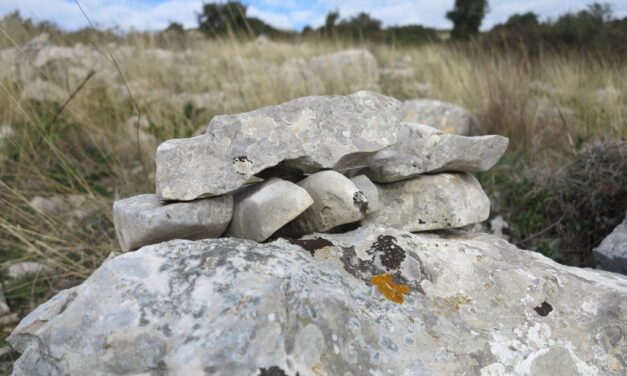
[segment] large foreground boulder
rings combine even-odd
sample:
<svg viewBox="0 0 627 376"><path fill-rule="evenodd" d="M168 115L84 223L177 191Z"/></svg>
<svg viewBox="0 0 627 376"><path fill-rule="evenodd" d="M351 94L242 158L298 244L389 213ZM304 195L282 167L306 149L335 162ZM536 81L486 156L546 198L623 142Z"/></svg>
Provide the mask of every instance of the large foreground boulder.
<svg viewBox="0 0 627 376"><path fill-rule="evenodd" d="M601 243L597 248L593 249L593 255L600 268L606 270L624 274L627 274L627 212L626 216L622 223L617 226Z"/></svg>
<svg viewBox="0 0 627 376"><path fill-rule="evenodd" d="M421 175L411 179L393 183L377 184L379 195L379 210L366 216L363 223L377 223L409 231L425 231L443 229L458 228L484 221L489 217L490 207L489 199L474 176L466 173L442 173L429 175Z"/></svg>
<svg viewBox="0 0 627 376"><path fill-rule="evenodd" d="M310 173L325 169L332 169L342 172L367 166L370 158L378 151L397 142L401 101L372 92L358 92L348 96L316 96L299 98L276 106L267 107L246 113L213 117L205 135L184 139L172 139L161 144L157 150L156 190L159 196L166 200L190 200L209 194L218 195L236 189L257 173L285 161L286 167Z"/></svg>
<svg viewBox="0 0 627 376"><path fill-rule="evenodd" d="M624 375L627 349L627 278L608 272L562 266L539 254L522 250L489 235L446 232L439 234L414 234L374 225L343 234L315 234L291 244L282 239L266 244L236 239L218 239L193 242L178 240L151 246L107 260L84 284L60 293L25 317L7 340L22 354L14 366L14 375L354 375Z"/></svg>
<svg viewBox="0 0 627 376"><path fill-rule="evenodd" d="M410 178L421 174L445 171L454 171L475 172L486 171L496 164L505 152L509 141L506 137L495 135L468 137L444 133L432 127L420 124L403 122L401 126L401 134L400 141L396 144L384 149L376 154L372 167L367 168L364 172L369 178L376 182L393 182Z"/></svg>
<svg viewBox="0 0 627 376"><path fill-rule="evenodd" d="M456 134L466 136L476 133L478 126L478 121L469 111L462 107L454 104L432 99L418 99L416 100L409 100L404 102L402 113L402 118L404 121L429 125L448 133Z"/></svg>

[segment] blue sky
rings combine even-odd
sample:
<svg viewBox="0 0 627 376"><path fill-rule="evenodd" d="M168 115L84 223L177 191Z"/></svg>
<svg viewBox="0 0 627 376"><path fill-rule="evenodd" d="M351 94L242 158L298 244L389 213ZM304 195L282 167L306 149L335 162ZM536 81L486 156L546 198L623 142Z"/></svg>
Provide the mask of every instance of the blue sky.
<svg viewBox="0 0 627 376"><path fill-rule="evenodd" d="M453 5L455 0L307 0L303 1L285 0L242 0L248 7L248 14L260 18L277 27L284 28L302 29L305 25L320 26L329 10L338 9L342 17L353 15L364 10L382 21L385 25L419 24L432 27L447 28L451 25L444 15ZM79 0L86 12L99 26L106 27L118 26L124 29L134 28L142 30L161 29L165 27L172 21L183 23L187 27L196 27L196 14L201 8L203 0ZM77 29L86 25L86 21L73 0L0 0L0 15L18 9L23 15L36 20L51 20L67 30ZM481 28L485 29L504 21L512 14L533 11L537 13L544 19L549 17L553 18L567 11L577 11L585 8L593 0L490 0L490 10ZM627 16L627 0L609 0L613 6L615 15L621 18Z"/></svg>

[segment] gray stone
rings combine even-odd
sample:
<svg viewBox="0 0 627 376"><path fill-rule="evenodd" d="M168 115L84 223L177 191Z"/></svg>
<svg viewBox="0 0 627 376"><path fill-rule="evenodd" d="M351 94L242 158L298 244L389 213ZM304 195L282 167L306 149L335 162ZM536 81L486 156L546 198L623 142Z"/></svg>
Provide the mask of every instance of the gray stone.
<svg viewBox="0 0 627 376"><path fill-rule="evenodd" d="M627 211L626 216L622 223L617 226L601 243L597 248L593 249L593 255L599 267L605 270L625 274L627 274Z"/></svg>
<svg viewBox="0 0 627 376"><path fill-rule="evenodd" d="M47 267L44 263L29 261L19 262L11 265L6 268L7 275L11 278L16 279L31 274L37 274L47 269Z"/></svg>
<svg viewBox="0 0 627 376"><path fill-rule="evenodd" d="M349 179L355 184L355 185L365 196L368 203L366 214L370 214L376 212L379 207L379 197L378 190L376 186L367 176L363 175L359 175Z"/></svg>
<svg viewBox="0 0 627 376"><path fill-rule="evenodd" d="M264 241L279 229L302 213L313 204L313 200L306 190L293 183L277 178L273 178L259 184L240 188L234 195L234 203L233 218L225 236L254 240L259 242Z"/></svg>
<svg viewBox="0 0 627 376"><path fill-rule="evenodd" d="M426 125L403 122L401 127L402 131L400 141L396 144L384 149L375 155L372 166L363 171L369 178L376 182L393 182L417 176L424 173L446 171L457 171L474 172L485 171L494 166L505 152L508 145L508 138L496 135L469 137L448 134Z"/></svg>
<svg viewBox="0 0 627 376"><path fill-rule="evenodd" d="M326 84L327 91L336 92L339 90L347 91L368 90L377 90L379 74L376 60L370 51L363 49L350 49L326 55L317 56L310 59L307 63L307 67Z"/></svg>
<svg viewBox="0 0 627 376"><path fill-rule="evenodd" d="M313 199L313 204L304 212L282 230L281 234L292 236L298 236L314 232L324 232L341 225L355 222L364 218L368 208L368 201L364 193L358 189L352 181L343 175L335 171L328 170L316 173L300 181L298 185L306 190Z"/></svg>
<svg viewBox="0 0 627 376"><path fill-rule="evenodd" d="M64 221L70 226L85 225L86 221L93 219L92 224L95 224L100 213L100 208L92 196L88 194L71 194L67 195L35 196L29 202L32 208L44 214Z"/></svg>
<svg viewBox="0 0 627 376"><path fill-rule="evenodd" d="M509 225L504 219L501 215L499 215L489 221L491 234L502 239L510 241L510 236L508 235L509 229Z"/></svg>
<svg viewBox="0 0 627 376"><path fill-rule="evenodd" d="M2 316L8 313L10 313L10 310L7 304L6 300L4 296L3 290L3 286L0 282L0 316Z"/></svg>
<svg viewBox="0 0 627 376"><path fill-rule="evenodd" d="M436 100L428 99L406 100L403 107L403 120L409 122L425 124L448 133L466 136L477 133L478 122L474 116L467 110L457 105Z"/></svg>
<svg viewBox="0 0 627 376"><path fill-rule="evenodd" d="M619 101L622 94L620 90L614 87L608 87L599 89L594 92L594 96L598 104L610 104L615 103Z"/></svg>
<svg viewBox="0 0 627 376"><path fill-rule="evenodd" d="M489 217L490 201L474 176L464 173L441 173L430 175L422 175L412 179L394 183L378 184L380 209L376 212L367 216L362 223L378 223L409 231L422 231L462 227L485 220Z"/></svg>
<svg viewBox="0 0 627 376"><path fill-rule="evenodd" d="M280 240L266 244L232 238L191 241L178 240L147 247L108 260L81 285L62 292L24 318L7 341L22 354L14 365L14 376L33 375L297 375L560 375L624 375L627 346L627 278L618 274L560 265L538 253L525 251L493 236L450 231L434 234L415 234L373 225L344 234L316 234L298 241L302 247Z"/></svg>
<svg viewBox="0 0 627 376"><path fill-rule="evenodd" d="M232 217L233 209L233 198L229 195L187 202L168 203L161 201L155 194L144 194L117 201L113 204L113 218L116 232L121 248L124 252L134 250L143 246L175 239L188 239L193 240L218 237L226 230Z"/></svg>
<svg viewBox="0 0 627 376"><path fill-rule="evenodd" d="M37 78L30 82L25 83L23 90L23 94L26 98L42 102L50 101L51 102L62 102L68 98L68 94L59 86L51 82Z"/></svg>
<svg viewBox="0 0 627 376"><path fill-rule="evenodd" d="M16 135L16 131L15 130L12 126L8 125L3 125L1 126L0 127L0 151L1 151L7 146L10 139Z"/></svg>
<svg viewBox="0 0 627 376"><path fill-rule="evenodd" d="M367 166L370 158L374 153L396 142L398 135L400 101L371 92L358 92L348 96L317 96L300 98L275 106L267 107L243 114L217 116L213 118L205 135L184 139L167 140L158 147L156 160L157 164L156 181L157 194L164 200L191 200L207 194L222 194L236 189L254 175L283 161L289 167L310 173L329 168L342 172Z"/></svg>

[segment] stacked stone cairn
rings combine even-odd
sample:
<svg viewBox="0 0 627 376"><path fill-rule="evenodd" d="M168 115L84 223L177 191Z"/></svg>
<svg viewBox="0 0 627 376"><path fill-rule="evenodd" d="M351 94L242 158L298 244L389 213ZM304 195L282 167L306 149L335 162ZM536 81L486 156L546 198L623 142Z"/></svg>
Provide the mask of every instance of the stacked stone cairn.
<svg viewBox="0 0 627 376"><path fill-rule="evenodd" d="M489 215L490 201L471 172L486 171L496 163L506 150L509 139L495 135L468 137L443 132L430 126L403 121L403 104L398 100L372 92L363 91L344 96L310 96L240 114L215 116L202 136L168 140L158 147L156 155L156 194L144 194L115 202L113 209L115 228L123 251L133 251L143 246L175 239L199 240L204 238L233 237L262 242L275 237L295 238L315 232L338 232L369 224L380 224L413 232L463 227L486 220Z"/></svg>

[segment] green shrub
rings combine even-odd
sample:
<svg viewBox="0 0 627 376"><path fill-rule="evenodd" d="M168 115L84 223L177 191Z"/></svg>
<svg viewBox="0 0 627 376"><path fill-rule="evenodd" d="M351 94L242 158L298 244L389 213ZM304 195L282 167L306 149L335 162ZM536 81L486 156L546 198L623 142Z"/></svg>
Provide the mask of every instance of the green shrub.
<svg viewBox="0 0 627 376"><path fill-rule="evenodd" d="M504 215L510 226L514 243L520 247L537 251L564 264L578 266L595 266L591 251L623 220L627 206L627 142L598 141L589 144L580 150L564 167L547 178L520 177L522 162L511 157L504 159L494 171L478 174L488 193L495 199L495 212Z"/></svg>

